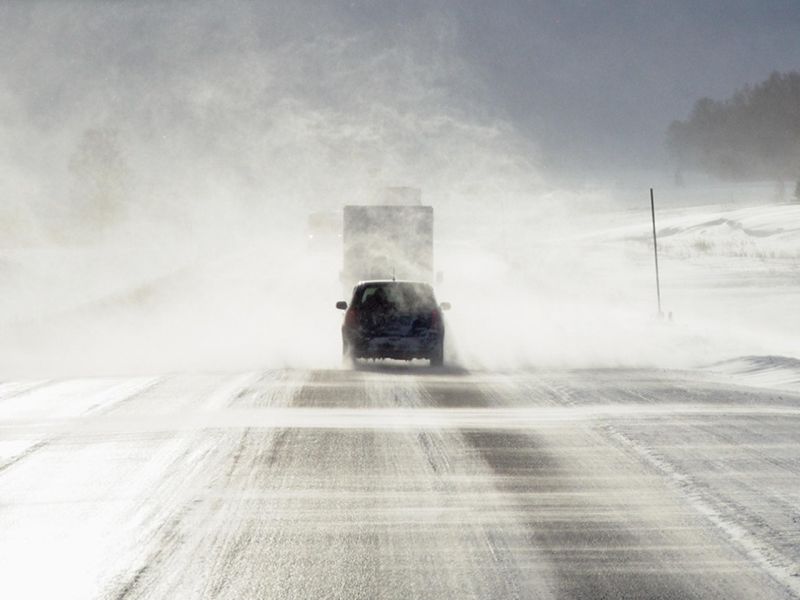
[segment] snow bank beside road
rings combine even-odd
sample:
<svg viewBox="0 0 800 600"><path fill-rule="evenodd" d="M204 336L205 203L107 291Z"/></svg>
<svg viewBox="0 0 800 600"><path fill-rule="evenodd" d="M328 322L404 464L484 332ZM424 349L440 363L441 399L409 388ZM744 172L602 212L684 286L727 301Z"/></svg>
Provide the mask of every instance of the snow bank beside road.
<svg viewBox="0 0 800 600"><path fill-rule="evenodd" d="M800 360L795 358L780 356L744 356L713 364L707 367L708 371L728 376L739 382L759 387L782 389L793 391L800 391Z"/></svg>
<svg viewBox="0 0 800 600"><path fill-rule="evenodd" d="M656 217L660 251L668 255L685 258L701 256L747 257L764 259L773 258L800 258L800 204L778 204L729 209L718 206L709 206L675 209L658 209ZM607 230L593 233L603 239L614 241L636 241L652 244L652 237L649 214L629 213L617 218L623 221L636 219L635 223L618 224Z"/></svg>

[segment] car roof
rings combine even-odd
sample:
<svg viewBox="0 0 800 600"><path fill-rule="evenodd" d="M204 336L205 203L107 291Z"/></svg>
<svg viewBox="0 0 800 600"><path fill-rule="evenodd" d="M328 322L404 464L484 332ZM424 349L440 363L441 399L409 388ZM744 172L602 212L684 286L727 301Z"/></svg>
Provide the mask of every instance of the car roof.
<svg viewBox="0 0 800 600"><path fill-rule="evenodd" d="M360 287L368 285L377 284L390 284L394 283L405 284L421 285L431 287L433 286L429 283L421 281L409 280L378 279L373 280L366 280L358 282L356 287Z"/></svg>

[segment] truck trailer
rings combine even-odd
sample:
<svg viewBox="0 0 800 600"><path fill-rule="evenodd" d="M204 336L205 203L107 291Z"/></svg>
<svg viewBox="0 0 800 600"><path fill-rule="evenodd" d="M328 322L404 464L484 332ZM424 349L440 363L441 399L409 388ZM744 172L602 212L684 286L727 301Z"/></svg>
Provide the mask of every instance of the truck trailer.
<svg viewBox="0 0 800 600"><path fill-rule="evenodd" d="M433 210L432 206L412 205L346 205L343 210L343 267L341 278L345 291L351 290L359 281L380 279L417 281L432 284L434 275L433 266Z"/></svg>

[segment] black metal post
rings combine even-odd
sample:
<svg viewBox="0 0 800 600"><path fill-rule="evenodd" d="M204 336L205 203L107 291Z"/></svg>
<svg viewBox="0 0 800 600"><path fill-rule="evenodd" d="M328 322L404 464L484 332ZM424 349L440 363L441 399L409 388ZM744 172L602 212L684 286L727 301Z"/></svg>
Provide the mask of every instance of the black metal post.
<svg viewBox="0 0 800 600"><path fill-rule="evenodd" d="M662 315L660 291L660 285L658 261L658 256L657 239L655 218L654 201L654 195L653 188L650 188L651 212L652 217L653 235L655 265L656 281L658 305L658 313L660 317Z"/></svg>

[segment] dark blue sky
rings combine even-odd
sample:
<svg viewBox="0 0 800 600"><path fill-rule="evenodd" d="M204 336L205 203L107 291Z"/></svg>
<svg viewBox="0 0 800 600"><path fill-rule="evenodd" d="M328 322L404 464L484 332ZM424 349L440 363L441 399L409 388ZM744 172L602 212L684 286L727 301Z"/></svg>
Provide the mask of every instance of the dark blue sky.
<svg viewBox="0 0 800 600"><path fill-rule="evenodd" d="M591 1L519 0L491 3L480 0L461 0L450 2L405 2L403 8L371 2L352 3L357 19L364 27L396 27L416 22L420 14L444 14L455 21L459 51L484 82L486 109L508 119L543 147L546 159L554 165L566 163L585 167L657 162L663 158L663 134L672 119L685 118L699 97L726 98L742 86L763 81L772 71L800 70L800 3L796 0L674 0L670 2L602 0Z"/></svg>

